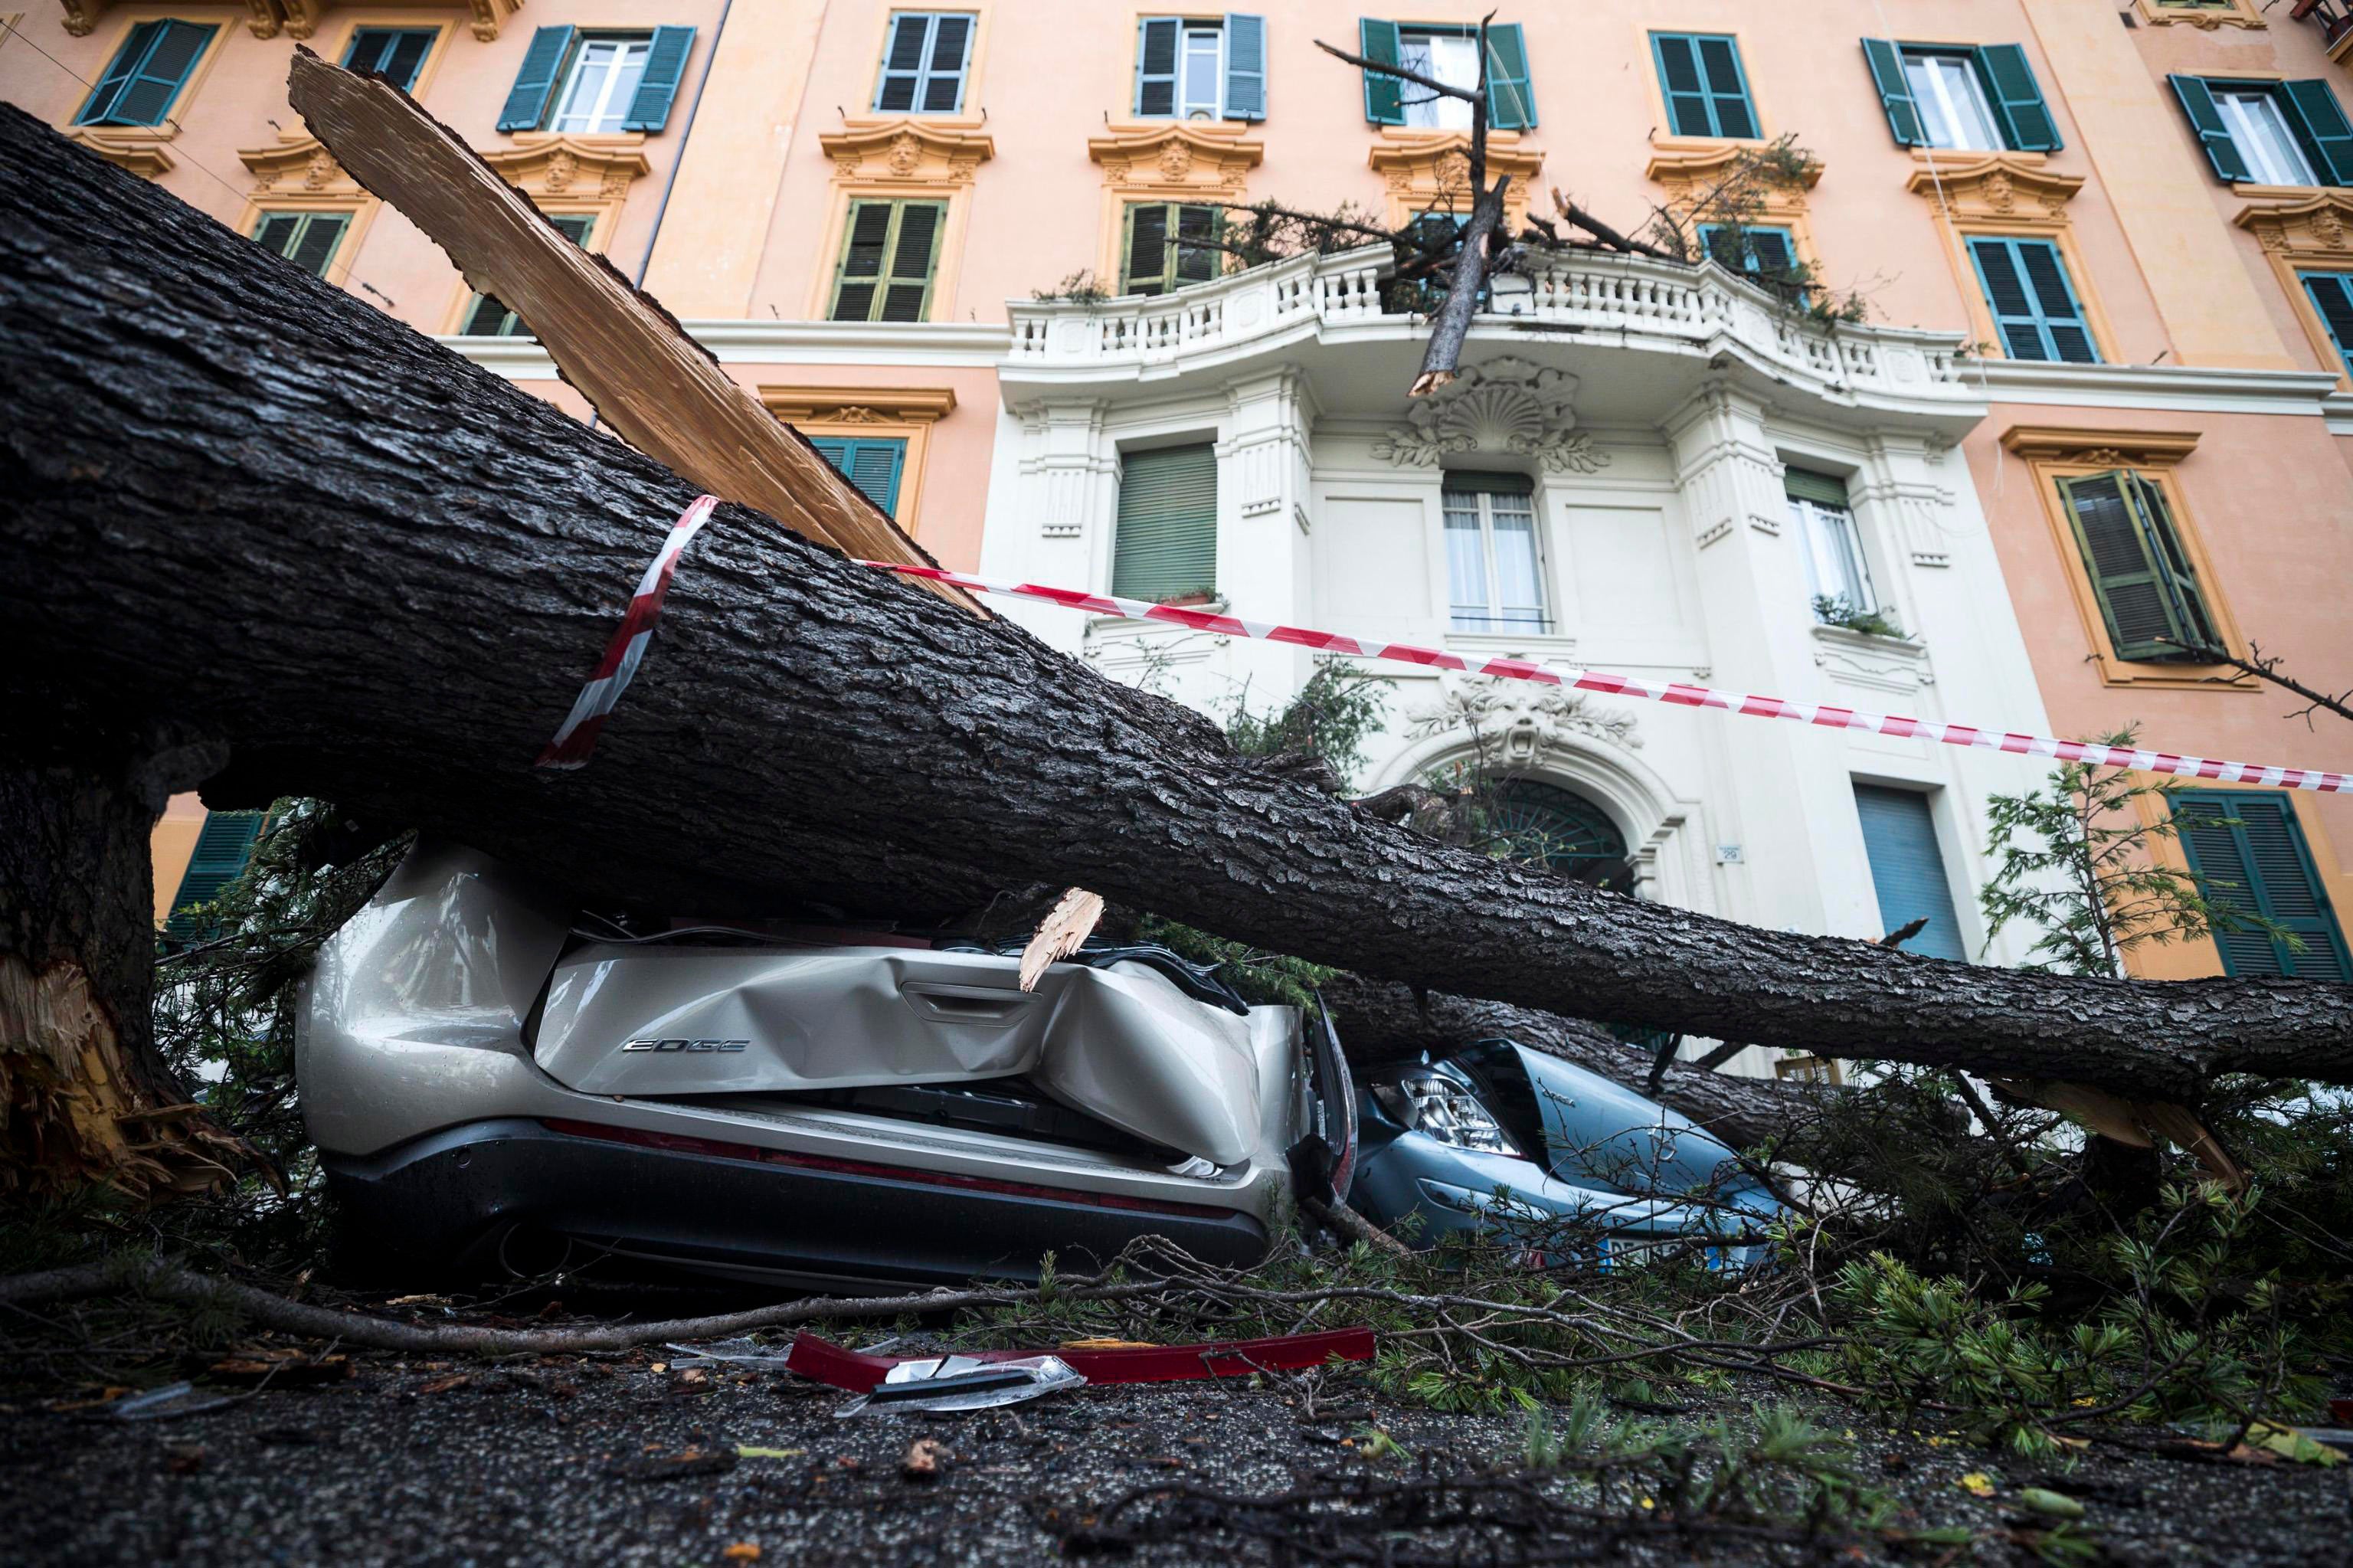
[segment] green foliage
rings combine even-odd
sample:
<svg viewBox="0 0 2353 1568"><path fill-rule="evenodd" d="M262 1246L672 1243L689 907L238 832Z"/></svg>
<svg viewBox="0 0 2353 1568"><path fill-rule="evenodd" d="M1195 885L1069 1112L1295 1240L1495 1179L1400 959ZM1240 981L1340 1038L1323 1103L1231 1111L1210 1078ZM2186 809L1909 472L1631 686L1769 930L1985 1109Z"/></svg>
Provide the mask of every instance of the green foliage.
<svg viewBox="0 0 2353 1568"><path fill-rule="evenodd" d="M1216 966L1219 977L1252 1005L1287 1005L1314 1011L1314 991L1330 982L1339 970L1214 936L1159 916L1147 915L1139 922L1138 939L1165 946L1193 962Z"/></svg>
<svg viewBox="0 0 2353 1568"><path fill-rule="evenodd" d="M2121 976L2125 956L2139 948L2200 939L2218 931L2255 929L2281 938L2301 951L2301 939L2266 917L2214 897L2207 877L2161 863L2156 847L2178 837L2171 804L2185 787L2173 781L2148 783L2123 768L2065 761L2051 775L2048 788L2021 796L1993 795L1989 800L1989 853L1999 866L1979 895L1990 938L2016 921L2039 928L2030 966L2073 974ZM2137 726L2097 738L2105 746L2129 748L2137 746Z"/></svg>
<svg viewBox="0 0 2353 1568"><path fill-rule="evenodd" d="M1750 252L1750 229L1765 225L1769 200L1775 193L1802 193L1819 177L1820 162L1789 133L1736 155L1710 185L1672 207L1657 207L1642 238L1671 256L1694 265L1711 259L1712 252L1738 258ZM1826 288L1816 264L1792 254L1787 265L1748 275L1791 313L1825 324L1859 323L1867 319L1870 306L1859 290L1838 295ZM1703 227L1713 231L1705 246L1699 239Z"/></svg>
<svg viewBox="0 0 2353 1568"><path fill-rule="evenodd" d="M1817 621L1860 633L1907 641L1909 635L1883 610L1861 609L1842 596L1816 595L1811 601Z"/></svg>
<svg viewBox="0 0 2353 1568"><path fill-rule="evenodd" d="M1235 698L1224 727L1237 752L1261 758L1308 752L1322 760L1345 782L1364 764L1364 742L1381 727L1385 696L1393 681L1337 662L1320 664L1296 695L1282 709L1260 715L1250 708L1247 691Z"/></svg>
<svg viewBox="0 0 2353 1568"><path fill-rule="evenodd" d="M1082 269L1068 275L1051 289L1031 291L1032 300L1041 303L1069 302L1089 305L1102 304L1113 296L1091 270Z"/></svg>

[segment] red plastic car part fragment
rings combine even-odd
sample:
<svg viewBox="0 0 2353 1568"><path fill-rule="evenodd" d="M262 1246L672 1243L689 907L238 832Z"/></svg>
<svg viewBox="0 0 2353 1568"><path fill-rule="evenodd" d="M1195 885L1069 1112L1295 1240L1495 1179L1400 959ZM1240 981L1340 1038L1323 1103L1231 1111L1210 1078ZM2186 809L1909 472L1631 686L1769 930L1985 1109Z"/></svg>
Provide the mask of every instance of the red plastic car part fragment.
<svg viewBox="0 0 2353 1568"><path fill-rule="evenodd" d="M1336 1361L1370 1361L1376 1349L1374 1330L1361 1328L1264 1339L1165 1347L1106 1349L999 1350L960 1352L981 1361L1000 1361L1050 1354L1058 1357L1093 1383L1131 1383L1188 1381L1267 1371L1308 1369ZM804 1331L796 1336L786 1361L787 1370L850 1393L871 1393L901 1361L931 1359L865 1354L849 1351Z"/></svg>

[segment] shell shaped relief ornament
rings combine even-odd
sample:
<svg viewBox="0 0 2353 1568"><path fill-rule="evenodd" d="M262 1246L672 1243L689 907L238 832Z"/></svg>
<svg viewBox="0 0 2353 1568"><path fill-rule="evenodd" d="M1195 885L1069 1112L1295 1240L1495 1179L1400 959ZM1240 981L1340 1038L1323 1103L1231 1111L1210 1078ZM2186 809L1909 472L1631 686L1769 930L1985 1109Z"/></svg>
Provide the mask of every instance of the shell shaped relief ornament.
<svg viewBox="0 0 2353 1568"><path fill-rule="evenodd" d="M1436 466L1446 453L1504 450L1538 461L1547 472L1591 473L1607 465L1610 455L1595 449L1588 435L1577 430L1573 403L1579 379L1571 374L1514 355L1462 368L1453 380L1412 406L1406 424L1393 428L1373 444L1374 456L1399 466Z"/></svg>

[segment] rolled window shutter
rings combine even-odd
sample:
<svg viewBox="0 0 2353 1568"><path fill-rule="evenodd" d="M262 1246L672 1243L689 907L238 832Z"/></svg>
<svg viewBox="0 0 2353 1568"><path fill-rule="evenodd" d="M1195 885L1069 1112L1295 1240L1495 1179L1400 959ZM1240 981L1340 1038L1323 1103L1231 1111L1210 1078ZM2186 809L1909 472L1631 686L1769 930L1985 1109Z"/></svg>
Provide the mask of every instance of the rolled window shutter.
<svg viewBox="0 0 2353 1568"><path fill-rule="evenodd" d="M1176 111L1176 77L1182 22L1175 17L1145 17L1139 23L1135 112L1140 117L1172 117Z"/></svg>
<svg viewBox="0 0 2353 1568"><path fill-rule="evenodd" d="M1115 525L1112 592L1117 596L1160 601L1215 592L1217 466L1214 447L1204 444L1132 454L1124 461Z"/></svg>
<svg viewBox="0 0 2353 1568"><path fill-rule="evenodd" d="M2302 284L2325 325L2347 372L2353 373L2353 290L2345 275L2335 273L2302 273Z"/></svg>
<svg viewBox="0 0 2353 1568"><path fill-rule="evenodd" d="M2353 185L2353 129L2327 81L2315 79L2284 81L2280 85L2280 96L2301 136L2316 172L2333 186Z"/></svg>
<svg viewBox="0 0 2353 1568"><path fill-rule="evenodd" d="M163 124L195 64L217 28L174 20L157 24L161 30L153 36L152 45L121 90L108 118L112 123L137 125Z"/></svg>
<svg viewBox="0 0 2353 1568"><path fill-rule="evenodd" d="M658 133L663 130L691 52L696 29L691 26L663 26L656 28L648 52L645 68L620 129Z"/></svg>
<svg viewBox="0 0 2353 1568"><path fill-rule="evenodd" d="M2227 129L2205 81L2194 76L2174 74L2167 77L2218 178L2227 184L2251 181L2252 172Z"/></svg>
<svg viewBox="0 0 2353 1568"><path fill-rule="evenodd" d="M259 810L210 812L206 819L174 901L165 928L166 936L185 942L204 936L208 924L197 912L198 906L212 903L244 871L266 814Z"/></svg>
<svg viewBox="0 0 2353 1568"><path fill-rule="evenodd" d="M2013 44L1981 46L1973 54L1990 104L2001 124L2009 148L2021 151L2053 151L2063 147L2054 122L2022 48Z"/></svg>
<svg viewBox="0 0 2353 1568"><path fill-rule="evenodd" d="M536 28L495 127L501 132L537 129L545 119L560 69L570 54L577 30L570 26L550 26Z"/></svg>
<svg viewBox="0 0 2353 1568"><path fill-rule="evenodd" d="M1395 77L1366 69L1362 74L1366 121L1382 125L1402 125L1405 122L1401 82ZM1401 58L1398 26L1394 21L1359 18L1359 55L1366 60L1393 67L1399 65Z"/></svg>
<svg viewBox="0 0 2353 1568"><path fill-rule="evenodd" d="M1867 62L1894 140L1899 146L1913 147L1924 144L1926 140L1911 89L1905 73L1901 53L1896 45L1889 40L1867 38L1861 40Z"/></svg>
<svg viewBox="0 0 2353 1568"><path fill-rule="evenodd" d="M1849 491L1845 481L1836 476L1794 467L1785 469L1785 493L1791 497L1844 510L1850 507Z"/></svg>
<svg viewBox="0 0 2353 1568"><path fill-rule="evenodd" d="M917 323L927 319L929 299L944 207L940 203L909 202L898 204L896 229L890 249L890 276L879 319L887 322Z"/></svg>
<svg viewBox="0 0 2353 1568"><path fill-rule="evenodd" d="M1266 21L1261 15L1228 14L1224 20L1226 60L1221 116L1229 120L1254 122L1265 119L1267 105Z"/></svg>
<svg viewBox="0 0 2353 1568"><path fill-rule="evenodd" d="M2130 662L2169 662L2182 659L2189 643L2141 514L2127 493L2126 472L2114 471L2058 481L2116 657Z"/></svg>
<svg viewBox="0 0 2353 1568"><path fill-rule="evenodd" d="M1736 39L1711 36L1695 38L1694 48L1715 124L1715 134L1734 139L1755 139L1759 131L1749 101Z"/></svg>
<svg viewBox="0 0 2353 1568"><path fill-rule="evenodd" d="M1122 293L1161 292L1169 285L1169 208L1164 204L1137 204L1128 207L1125 265Z"/></svg>
<svg viewBox="0 0 2353 1568"><path fill-rule="evenodd" d="M953 113L961 110L973 28L970 16L951 15L935 17L929 63L924 77L921 109L926 113Z"/></svg>
<svg viewBox="0 0 2353 1568"><path fill-rule="evenodd" d="M1925 916L1929 924L1905 946L1906 951L1931 957L1966 961L1968 957L1927 797L1913 791L1857 784L1853 791L1882 926L1889 932Z"/></svg>
<svg viewBox="0 0 2353 1568"><path fill-rule="evenodd" d="M1671 133L1684 136L1706 136L1714 133L1710 107L1698 61L1694 39L1685 35L1652 34L1652 48L1663 94L1667 102Z"/></svg>
<svg viewBox="0 0 2353 1568"><path fill-rule="evenodd" d="M1517 24L1492 25L1487 29L1487 93L1489 123L1493 128L1519 130L1535 127L1537 121L1522 26Z"/></svg>

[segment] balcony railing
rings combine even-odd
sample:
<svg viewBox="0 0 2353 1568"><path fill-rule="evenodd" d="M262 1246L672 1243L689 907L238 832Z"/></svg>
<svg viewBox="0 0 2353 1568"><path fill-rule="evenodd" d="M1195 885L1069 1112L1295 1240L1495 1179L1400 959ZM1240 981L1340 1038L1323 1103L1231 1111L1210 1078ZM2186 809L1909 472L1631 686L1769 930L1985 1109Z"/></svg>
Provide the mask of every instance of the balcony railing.
<svg viewBox="0 0 2353 1568"><path fill-rule="evenodd" d="M1793 314L1768 292L1712 264L1694 268L1612 253L1573 251L1535 258L1524 287L1478 319L1482 327L1504 328L1519 321L1628 346L1688 352L1735 346L1778 374L1789 372L1824 390L1934 396L1959 394L1957 334L1821 323ZM1132 296L1095 302L1011 302L1008 373L1115 371L1144 365L1183 365L1189 357L1276 346L1301 337L1337 343L1367 327L1391 332L1419 318L1385 312L1381 287L1392 266L1388 249L1377 246L1334 255L1297 257L1159 296Z"/></svg>

